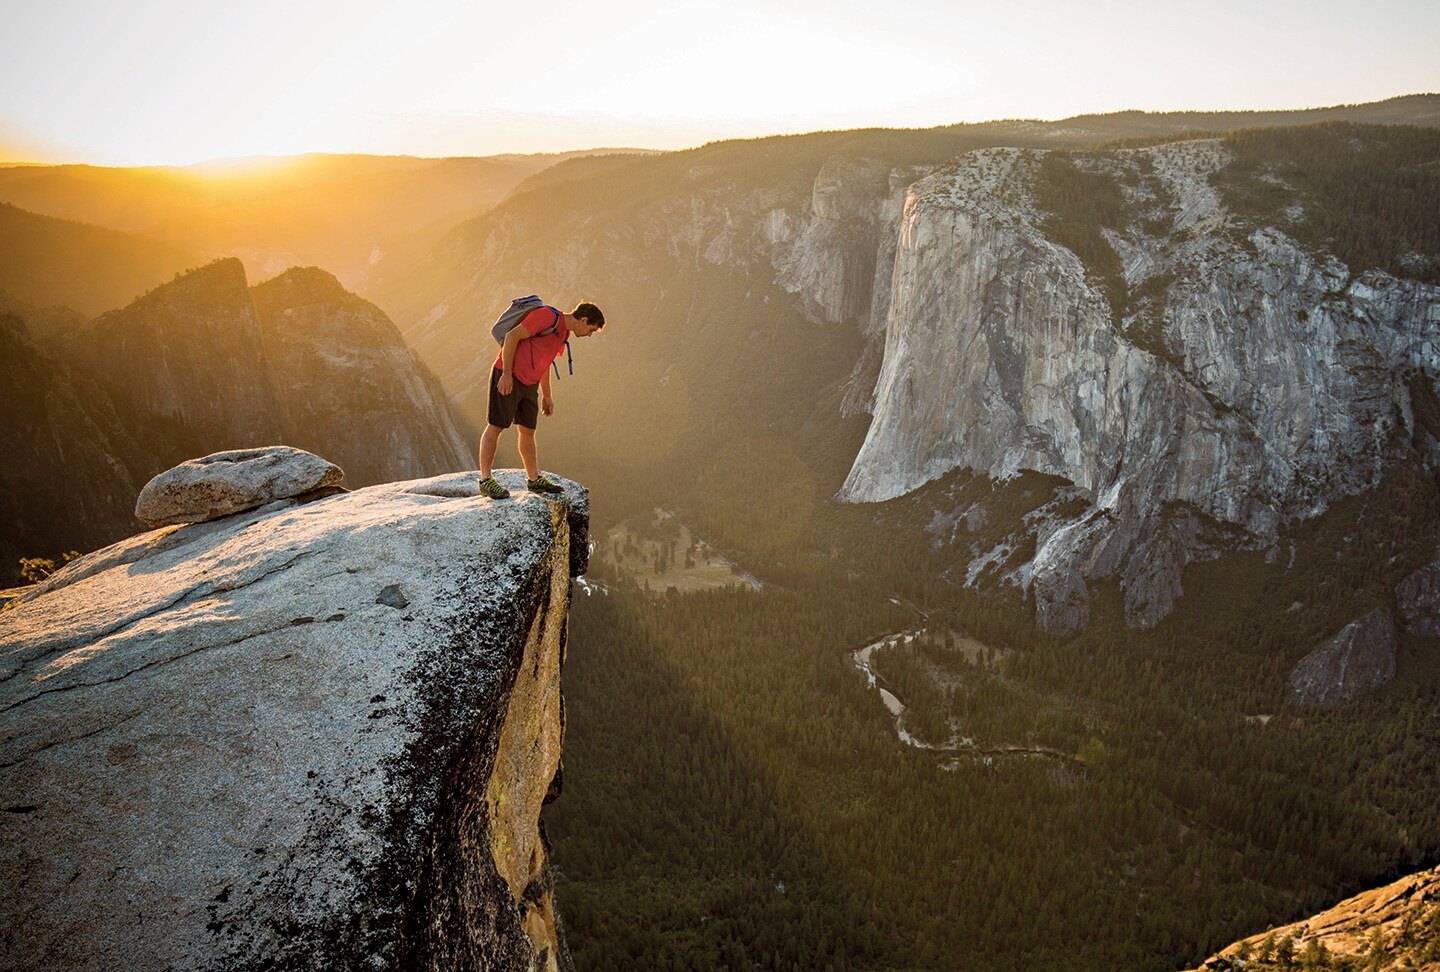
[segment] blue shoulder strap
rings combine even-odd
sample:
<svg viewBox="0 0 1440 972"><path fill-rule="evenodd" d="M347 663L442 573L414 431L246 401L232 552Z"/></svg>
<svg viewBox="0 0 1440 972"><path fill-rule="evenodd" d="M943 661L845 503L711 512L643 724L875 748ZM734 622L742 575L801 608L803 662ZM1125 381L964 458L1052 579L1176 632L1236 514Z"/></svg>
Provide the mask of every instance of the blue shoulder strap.
<svg viewBox="0 0 1440 972"><path fill-rule="evenodd" d="M573 362L568 335L564 345L566 353L568 373L573 376ZM561 313L556 308L551 308L554 312L556 316L555 321L548 330L549 334L558 331L561 319ZM558 370L558 360L552 359L552 367L554 368L557 379L561 376Z"/></svg>

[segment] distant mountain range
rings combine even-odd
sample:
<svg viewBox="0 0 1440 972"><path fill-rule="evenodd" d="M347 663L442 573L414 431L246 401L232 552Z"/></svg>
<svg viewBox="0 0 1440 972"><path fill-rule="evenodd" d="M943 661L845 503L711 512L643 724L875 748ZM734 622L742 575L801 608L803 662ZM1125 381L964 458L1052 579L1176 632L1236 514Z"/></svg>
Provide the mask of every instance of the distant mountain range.
<svg viewBox="0 0 1440 972"><path fill-rule="evenodd" d="M66 306L89 317L125 303L176 274L204 262L195 251L105 227L36 214L7 203L0 203L0 289L14 300L40 308Z"/></svg>
<svg viewBox="0 0 1440 972"><path fill-rule="evenodd" d="M0 445L9 457L0 480L5 532L0 537L1 580L14 580L18 557L55 556L67 549L89 550L142 529L131 513L139 489L150 477L186 459L228 449L285 443L316 452L343 467L349 487L467 469L474 463L439 385L414 358L383 311L346 291L324 270L296 268L251 289L240 261L230 257L185 274L121 308L90 320L55 321L39 341L15 307L2 319L6 366L0 396L10 420L0 426Z"/></svg>
<svg viewBox="0 0 1440 972"><path fill-rule="evenodd" d="M1090 542L1049 567L1000 555L1056 540L1034 520L990 549L956 549L964 558L989 557L999 577L1059 605L1058 631L1083 623L1088 582L1121 576L1135 621L1151 624L1174 604L1184 563L1213 550L1215 530L1196 525L1178 542L1149 518L1190 494L1171 486L1126 493L1119 508L1106 489L1116 457L1096 451L1093 469L1072 464L1053 424L1016 405L1017 427L981 438L1001 451L986 457L954 437L969 406L992 418L999 414L980 377L1016 367L1016 387L1036 392L1034 368L1059 353L1044 335L1045 315L1093 305L1097 318L1080 330L1188 387L1212 422L1254 430L1247 407L1188 356L1178 283L1200 265L1176 247L1179 234L1209 233L1217 246L1261 247L1309 254L1306 273L1326 275L1327 245L1269 198L1253 213L1257 177L1316 213L1309 189L1241 159L1236 136L1210 143L1214 164L1196 177L1228 184L1198 217L1155 169L1187 150L1095 149L1096 143L1139 144L1298 122L1437 124L1440 96L1417 95L1374 104L1296 112L1115 114L1048 122L1006 121L919 131L871 130L726 142L678 153L442 160L312 156L233 169L114 170L77 166L0 169L0 197L55 214L47 219L9 206L0 212L0 241L21 256L0 278L16 304L95 303L198 253L224 249L263 267L304 257L364 283L474 424L481 423L489 347L478 330L510 296L537 291L557 303L596 298L616 325L580 347L577 380L557 383L560 412L546 427L547 456L563 456L583 479L628 481L654 466L732 467L745 456L740 431L817 493L871 501L905 493L958 467L1002 478L1029 467L1077 484ZM258 421L270 411L246 405L207 425L201 402L176 410L180 387L212 387L211 397L273 394L254 381L263 354L257 327L232 328L226 361L186 338L191 319L237 320L252 312L252 298L231 285L169 309L162 348L128 347L124 313L71 331L62 356L94 375L123 413L181 459L237 415ZM1075 282L1063 299L1001 307L973 295L1015 276L974 240L961 239L936 273L908 270L918 216L943 197L969 209L966 234L1027 222L1042 246L1022 261L1042 279ZM1344 464L1395 452L1332 450L1315 440L1303 497L1266 499L1242 515L1201 506L1203 516L1273 543L1277 526L1375 481ZM1034 362L990 342L941 410L922 393L899 406L924 432L885 431L887 400L932 366L924 388L941 389L955 315L976 315L1012 336L1038 333ZM1069 361L1073 373L1051 406L1068 421L1129 392L1109 368L1121 359L1109 353ZM1344 272L1293 309L1313 322L1338 314L1319 297L1347 284ZM1423 332L1428 291L1411 291L1395 311ZM26 311L30 337L44 346L61 316ZM1160 448L1124 423L1115 433L1135 457ZM1233 443L1221 443L1242 480L1256 472ZM91 219L165 243L60 221L55 217ZM1083 452L1101 441L1086 419L1075 426ZM707 476L682 490L704 508ZM1392 261L1352 267L1415 276ZM1282 145L1272 167L1305 163ZM937 311L935 333L917 327L917 315ZM989 147L1022 151L1023 156L972 154ZM1272 284L1239 276L1236 292ZM1007 178L999 159L1028 159ZM1109 198L1128 216L1093 208ZM124 369L103 367L123 347ZM1095 533L1095 516L1121 524ZM1074 185L1053 185L1058 165ZM1077 193L1091 202L1060 212ZM1175 254L1156 264L1155 246ZM167 380L139 379L150 367Z"/></svg>
<svg viewBox="0 0 1440 972"><path fill-rule="evenodd" d="M483 421L485 380L495 348L484 327L513 296L537 292L559 306L593 298L610 321L602 334L574 345L575 374L555 381L556 414L542 423L542 463L592 488L598 522L661 506L739 563L769 556L778 587L833 574L878 599L902 594L1016 658L1014 670L983 683L1018 711L1062 692L1066 717L1036 730L1116 742L1114 762L1017 771L1072 807L1109 792L1115 820L1152 820L1151 849L1174 858L1138 877L1125 828L1094 882L1117 896L1104 921L1140 919L1159 880L1188 908L1206 873L1254 886L1256 894L1172 927L1161 914L1144 933L1174 955L1180 928L1256 928L1337 884L1380 879L1434 857L1433 774L1395 768L1431 766L1440 603L1440 95L1301 112L1135 113L907 130L833 132L718 143L683 152L510 160L304 159L254 174L74 167L0 169L0 234L16 261L0 271L0 340L4 356L0 562L92 547L138 529L128 511L147 477L192 455L283 440L339 462L351 485L470 467L463 430ZM1384 678L1366 679L1352 708L1322 710L1283 692L1290 672L1318 649L1344 676L1355 640L1384 629ZM823 664L763 643L755 685L840 673L843 645L826 646ZM670 620L693 608L727 618L752 613L749 602L655 602L639 590L593 600ZM1021 777L986 773L922 842L976 808ZM637 859L624 895L643 882L673 902L673 867ZM928 875L983 897L1009 865ZM917 767L886 753L878 785L887 800ZM627 725L671 718L610 692ZM689 681L659 668L655 684L698 706ZM841 689L813 708L840 722L853 717ZM815 776L843 778L849 745L837 745ZM892 808L856 800L829 808L890 818ZM644 666L618 610L611 633ZM185 255L227 257L173 277ZM809 735L799 714L775 740ZM775 700L733 693L750 713ZM1318 833L1329 859L1308 858ZM1128 953L1116 967L1154 966Z"/></svg>
<svg viewBox="0 0 1440 972"><path fill-rule="evenodd" d="M309 261L364 281L475 423L489 357L475 331L509 295L539 290L559 303L586 295L599 299L619 325L580 349L583 380L560 384L562 411L546 437L581 467L616 461L609 433L623 429L631 466L719 454L734 433L715 417L759 406L766 439L782 439L822 493L835 492L855 459L881 371L907 187L960 154L993 145L1074 152L1102 140L1162 140L1193 132L1342 119L1433 125L1440 117L1440 96L1412 96L1374 104L1299 112L1116 114L1049 122L1009 121L922 131L872 130L730 142L669 154L436 160L331 156L266 161L226 172L212 168L120 170L77 166L0 168L0 243L14 258L0 266L0 286L24 312L31 338L45 345L53 328L38 308L66 303L86 314L160 282L208 251L238 253L254 266ZM384 256L402 236L407 257ZM181 342L167 347L169 356L189 353ZM63 220L92 219L107 229ZM124 380L111 390L125 402ZM487 213L465 223L466 211Z"/></svg>
<svg viewBox="0 0 1440 972"><path fill-rule="evenodd" d="M459 220L485 212L530 175L581 153L430 159L380 156L326 155L247 160L182 167L109 168L83 165L0 166L0 201L34 213L132 233L193 255L188 266L221 256L239 256L255 279L272 276L293 265L322 265L352 289L363 287L380 262L424 250ZM10 231L0 224L0 240Z"/></svg>

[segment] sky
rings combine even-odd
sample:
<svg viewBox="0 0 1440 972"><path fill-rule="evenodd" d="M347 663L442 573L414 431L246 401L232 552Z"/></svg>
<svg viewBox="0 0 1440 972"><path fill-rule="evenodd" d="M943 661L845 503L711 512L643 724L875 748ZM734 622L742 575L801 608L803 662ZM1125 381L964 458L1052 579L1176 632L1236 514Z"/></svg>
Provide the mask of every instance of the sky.
<svg viewBox="0 0 1440 972"><path fill-rule="evenodd" d="M856 127L918 127L1006 118L1052 119L1135 108L1156 111L1319 107L1440 90L1440 3L1435 0L1214 0L1198 3L1157 0L716 0L548 0L542 3L415 0L0 0L0 160L138 165L321 151L432 156L543 152L599 147L683 148L725 138Z"/></svg>

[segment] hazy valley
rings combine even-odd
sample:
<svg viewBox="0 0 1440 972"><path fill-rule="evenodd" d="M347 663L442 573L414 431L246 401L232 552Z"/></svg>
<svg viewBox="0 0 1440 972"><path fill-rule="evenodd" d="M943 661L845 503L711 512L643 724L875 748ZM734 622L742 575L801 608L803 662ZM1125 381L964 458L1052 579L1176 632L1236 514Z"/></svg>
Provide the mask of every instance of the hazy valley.
<svg viewBox="0 0 1440 972"><path fill-rule="evenodd" d="M486 327L509 297L536 291L558 304L593 298L612 322L555 382L556 414L541 424L541 464L589 488L594 551L570 612L564 797L546 809L557 904L576 969L1182 969L1280 926L1440 860L1440 96L1308 112L1100 116L906 131L854 131L716 143L686 152L436 160L313 157L241 173L41 167L0 169L0 337L5 343L4 580L18 584L17 559L90 550L138 532L134 496L153 474L211 451L287 443L336 462L354 487L470 470L493 349ZM1407 905L1319 954L1299 928L1288 960L1273 939L1249 968L1435 968L1433 879Z"/></svg>

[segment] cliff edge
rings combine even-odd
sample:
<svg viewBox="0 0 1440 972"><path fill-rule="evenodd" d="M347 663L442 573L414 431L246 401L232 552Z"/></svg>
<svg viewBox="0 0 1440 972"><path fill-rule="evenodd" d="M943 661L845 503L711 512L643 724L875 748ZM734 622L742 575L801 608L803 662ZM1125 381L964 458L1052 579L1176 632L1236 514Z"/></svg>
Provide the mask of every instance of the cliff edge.
<svg viewBox="0 0 1440 972"><path fill-rule="evenodd" d="M2 793L0 969L563 969L569 964L555 920L540 808L559 789L564 717L560 689L571 578L586 568L587 492L571 482L558 503L522 492L500 503L476 496L474 472L378 486L302 504L290 499L208 522L147 532L75 561L0 613L0 789Z"/></svg>

